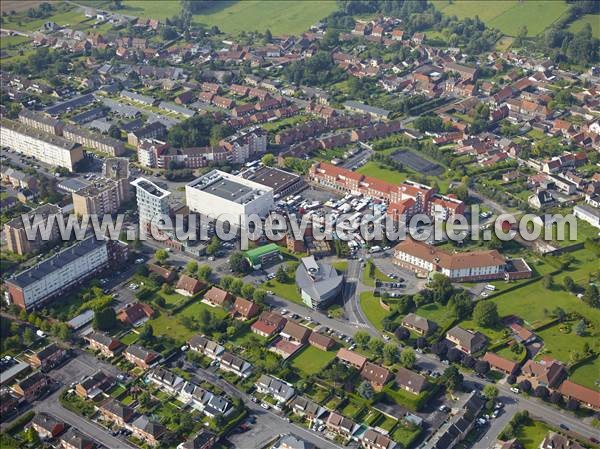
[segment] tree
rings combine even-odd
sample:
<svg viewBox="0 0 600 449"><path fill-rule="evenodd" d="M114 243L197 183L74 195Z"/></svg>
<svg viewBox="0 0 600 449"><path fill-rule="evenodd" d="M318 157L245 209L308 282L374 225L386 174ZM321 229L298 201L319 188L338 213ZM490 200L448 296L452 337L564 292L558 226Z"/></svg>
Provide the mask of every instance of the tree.
<svg viewBox="0 0 600 449"><path fill-rule="evenodd" d="M546 399L547 398L549 393L547 388L542 385L538 385L535 389L534 392L534 396L542 399Z"/></svg>
<svg viewBox="0 0 600 449"><path fill-rule="evenodd" d="M210 280L211 275L212 273L212 269L209 265L205 264L204 264L198 267L198 275L199 279L206 281ZM225 277L221 280L225 279Z"/></svg>
<svg viewBox="0 0 600 449"><path fill-rule="evenodd" d="M475 364L476 360L471 356L469 355L465 355L462 360L462 365L466 367L467 368L473 368Z"/></svg>
<svg viewBox="0 0 600 449"><path fill-rule="evenodd" d="M498 395L498 388L494 385L490 384L486 384L483 389L483 396L487 399L492 401L495 400Z"/></svg>
<svg viewBox="0 0 600 449"><path fill-rule="evenodd" d="M30 446L34 446L37 447L40 443L40 438L37 432L33 427L30 427L24 431L24 439Z"/></svg>
<svg viewBox="0 0 600 449"><path fill-rule="evenodd" d="M402 350L402 351L400 355L400 362L402 366L409 369L413 367L416 362L416 356L414 350L408 347L407 347Z"/></svg>
<svg viewBox="0 0 600 449"><path fill-rule="evenodd" d="M559 405L562 401L562 394L557 391L553 391L550 396L549 399L552 404Z"/></svg>
<svg viewBox="0 0 600 449"><path fill-rule="evenodd" d="M552 289L554 285L554 280L552 275L548 274L543 277L543 284L544 288L548 289Z"/></svg>
<svg viewBox="0 0 600 449"><path fill-rule="evenodd" d="M111 124L108 130L108 135L113 138L116 139L120 139L121 137L121 129L115 125L113 124L112 126Z"/></svg>
<svg viewBox="0 0 600 449"><path fill-rule="evenodd" d="M198 269L198 263L195 261L189 261L186 265L185 269L186 273L192 276L196 275L196 273Z"/></svg>
<svg viewBox="0 0 600 449"><path fill-rule="evenodd" d="M372 399L374 395L374 391L372 386L368 381L364 380L358 385L357 392L364 398L368 400Z"/></svg>
<svg viewBox="0 0 600 449"><path fill-rule="evenodd" d="M166 303L166 302L165 298L161 295L156 295L154 302L158 307L163 308L165 307ZM166 283L165 285L167 285ZM187 318L186 316L185 318Z"/></svg>
<svg viewBox="0 0 600 449"><path fill-rule="evenodd" d="M289 279L288 274L285 268L281 265L280 265L276 271L275 276L275 278L278 282L283 283L287 283Z"/></svg>
<svg viewBox="0 0 600 449"><path fill-rule="evenodd" d="M440 360L442 360L446 359L448 349L447 347L444 343L440 342L435 342L437 343L432 344L430 348L431 352L436 355L437 355Z"/></svg>
<svg viewBox="0 0 600 449"><path fill-rule="evenodd" d="M584 320L579 320L575 327L575 332L577 336L581 336L580 337L585 335L587 331L587 326Z"/></svg>
<svg viewBox="0 0 600 449"><path fill-rule="evenodd" d="M447 389L451 392L455 392L462 387L463 379L462 375L455 366L449 366L444 372L440 379L443 385L445 385Z"/></svg>
<svg viewBox="0 0 600 449"><path fill-rule="evenodd" d="M563 281L563 285L566 291L572 292L575 291L576 287L576 285L572 278L569 276L565 276L564 280Z"/></svg>
<svg viewBox="0 0 600 449"><path fill-rule="evenodd" d="M231 255L229 259L229 263L230 267L234 272L243 274L250 272L250 266L245 256L241 252L237 251Z"/></svg>
<svg viewBox="0 0 600 449"><path fill-rule="evenodd" d="M487 328L491 328L497 325L500 319L498 314L497 307L496 303L489 301L479 301L475 306L473 313L473 318L476 323L480 326Z"/></svg>
<svg viewBox="0 0 600 449"><path fill-rule="evenodd" d="M151 324L147 323L142 329L139 335L140 340L144 342L150 342L154 337L154 333L153 328Z"/></svg>
<svg viewBox="0 0 600 449"><path fill-rule="evenodd" d="M447 352L447 358L449 361L454 363L461 362L463 355L463 353L458 349L454 347L451 347Z"/></svg>
<svg viewBox="0 0 600 449"><path fill-rule="evenodd" d="M254 302L261 303L263 303L265 301L267 294L265 290L260 289L256 289L253 294L252 298Z"/></svg>
<svg viewBox="0 0 600 449"><path fill-rule="evenodd" d="M577 400L573 399L569 399L565 405L566 409L572 411L576 411L579 407L579 403Z"/></svg>
<svg viewBox="0 0 600 449"><path fill-rule="evenodd" d="M531 383L527 379L523 380L518 384L520 390L526 393L530 392L532 387Z"/></svg>
<svg viewBox="0 0 600 449"><path fill-rule="evenodd" d="M517 379L515 375L512 374L508 376L506 381L508 385L513 385L515 384Z"/></svg>
<svg viewBox="0 0 600 449"><path fill-rule="evenodd" d="M241 290L241 293L244 298L248 299L252 299L255 289L254 285L248 284L244 284Z"/></svg>
<svg viewBox="0 0 600 449"><path fill-rule="evenodd" d="M358 347L362 349L368 348L367 347L371 338L370 334L365 331L360 330L355 333L354 340Z"/></svg>
<svg viewBox="0 0 600 449"><path fill-rule="evenodd" d="M219 284L222 289L226 290L230 290L231 284L235 278L232 276L223 276L221 279Z"/></svg>
<svg viewBox="0 0 600 449"><path fill-rule="evenodd" d="M206 250L206 254L210 256L214 255L219 249L221 243L219 238L216 235L211 238L211 240L207 246Z"/></svg>
<svg viewBox="0 0 600 449"><path fill-rule="evenodd" d="M237 294L241 294L241 291L244 285L243 280L239 278L234 278L232 282L231 281L230 289L233 293Z"/></svg>
<svg viewBox="0 0 600 449"><path fill-rule="evenodd" d="M266 153L261 159L262 164L268 167L270 167L275 164L276 159L274 155L270 153Z"/></svg>
<svg viewBox="0 0 600 449"><path fill-rule="evenodd" d="M481 375L485 375L489 372L490 368L489 362L481 360L478 360L475 364L474 368L477 373Z"/></svg>
<svg viewBox="0 0 600 449"><path fill-rule="evenodd" d="M394 343L388 343L384 345L383 351L383 355L384 359L386 365L391 365L397 362L399 358L399 353L398 346Z"/></svg>
<svg viewBox="0 0 600 449"><path fill-rule="evenodd" d="M154 256L156 259L161 265L165 263L169 256L168 251L167 253L166 249L159 249L155 252Z"/></svg>
<svg viewBox="0 0 600 449"><path fill-rule="evenodd" d="M30 327L26 327L23 333L23 339L25 343L25 344L29 345L33 343L34 342L36 338L36 334L34 332Z"/></svg>
<svg viewBox="0 0 600 449"><path fill-rule="evenodd" d="M589 305L596 308L600 308L600 294L597 286L593 284L589 284L586 288L582 298L583 301Z"/></svg>
<svg viewBox="0 0 600 449"><path fill-rule="evenodd" d="M113 329L117 325L117 321L115 312L113 308L109 306L104 308L100 311L96 311L94 315L93 325L94 329L103 331L107 331Z"/></svg>
<svg viewBox="0 0 600 449"><path fill-rule="evenodd" d="M369 350L378 358L382 356L383 354L384 343L381 339L377 338L373 338L369 341L368 346Z"/></svg>
<svg viewBox="0 0 600 449"><path fill-rule="evenodd" d="M173 286L168 283L165 282L161 287L161 291L166 294L169 295L173 293L174 291L174 290Z"/></svg>

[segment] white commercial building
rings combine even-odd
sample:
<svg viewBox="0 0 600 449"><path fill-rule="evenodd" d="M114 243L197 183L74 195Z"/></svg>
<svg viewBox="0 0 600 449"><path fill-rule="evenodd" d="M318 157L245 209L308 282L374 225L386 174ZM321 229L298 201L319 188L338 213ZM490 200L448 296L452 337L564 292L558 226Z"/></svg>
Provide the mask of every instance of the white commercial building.
<svg viewBox="0 0 600 449"><path fill-rule="evenodd" d="M578 218L587 222L596 228L600 228L600 210L591 206L585 205L576 205L573 209L574 216Z"/></svg>
<svg viewBox="0 0 600 449"><path fill-rule="evenodd" d="M186 200L189 210L212 218L218 218L222 221L230 221L232 225L239 223L244 215L256 214L264 218L272 208L274 203L273 196L273 189L249 180L217 170L213 170L208 173L187 184L186 189Z"/></svg>
<svg viewBox="0 0 600 449"><path fill-rule="evenodd" d="M170 212L169 199L171 192L163 189L152 182L144 178L139 178L131 183L136 189L136 196L139 216L140 228L143 232L147 231L151 223L159 224L159 217L168 216Z"/></svg>
<svg viewBox="0 0 600 449"><path fill-rule="evenodd" d="M76 163L84 158L81 145L69 141L59 136L52 135L47 133L10 120L2 120L0 123L0 140L3 146L7 147L25 155L33 157L40 161L53 166L63 167L72 172Z"/></svg>

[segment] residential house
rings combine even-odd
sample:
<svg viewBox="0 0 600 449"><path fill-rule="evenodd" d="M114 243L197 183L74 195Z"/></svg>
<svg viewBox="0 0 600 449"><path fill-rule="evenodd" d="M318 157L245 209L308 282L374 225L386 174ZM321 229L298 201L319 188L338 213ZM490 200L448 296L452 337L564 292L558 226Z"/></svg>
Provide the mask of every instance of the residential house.
<svg viewBox="0 0 600 449"><path fill-rule="evenodd" d="M143 347L139 345L134 344L129 346L128 346L124 353L126 360L145 370L151 367L160 358L160 354L152 350Z"/></svg>
<svg viewBox="0 0 600 449"><path fill-rule="evenodd" d="M245 320L252 318L258 314L260 310L259 304L241 297L237 297L235 301L231 310L231 314L236 318L240 319Z"/></svg>
<svg viewBox="0 0 600 449"><path fill-rule="evenodd" d="M115 378L106 374L104 371L98 371L97 372L86 377L75 386L75 391L78 396L87 399L92 399L109 390L115 383Z"/></svg>
<svg viewBox="0 0 600 449"><path fill-rule="evenodd" d="M358 426L351 420L335 412L331 412L328 417L326 422L326 426L328 430L334 433L342 436L346 438L350 438Z"/></svg>
<svg viewBox="0 0 600 449"><path fill-rule="evenodd" d="M466 330L459 327L460 326L455 326L447 332L446 337L447 340L454 344L455 347L465 353L470 355L478 352L484 349L487 344L487 338L481 333L477 331Z"/></svg>
<svg viewBox="0 0 600 449"><path fill-rule="evenodd" d="M323 351L327 351L335 346L335 340L332 338L323 334L313 331L310 335L308 341L310 345L315 347Z"/></svg>
<svg viewBox="0 0 600 449"><path fill-rule="evenodd" d="M518 370L519 366L516 362L506 359L494 353L490 352L486 352L482 360L487 361L492 369L502 372L508 375L514 374Z"/></svg>
<svg viewBox="0 0 600 449"><path fill-rule="evenodd" d="M293 413L306 419L310 421L311 423L316 421L321 422L321 418L326 413L326 409L313 401L303 396L297 396L290 402L290 408Z"/></svg>
<svg viewBox="0 0 600 449"><path fill-rule="evenodd" d="M399 367L395 380L398 387L403 389L411 393L415 394L419 394L426 389L427 385L427 379L423 376L408 369L401 367Z"/></svg>
<svg viewBox="0 0 600 449"><path fill-rule="evenodd" d="M514 336L516 341L520 343L527 344L531 343L537 339L537 336L533 332L526 328L515 322L510 324L510 328Z"/></svg>
<svg viewBox="0 0 600 449"><path fill-rule="evenodd" d="M221 345L209 339L203 335L194 335L188 342L190 349L199 352L212 360L219 359L224 352L224 347Z"/></svg>
<svg viewBox="0 0 600 449"><path fill-rule="evenodd" d="M396 446L395 442L391 440L388 436L381 433L373 429L368 429L364 434L361 439L362 446L366 449L392 449Z"/></svg>
<svg viewBox="0 0 600 449"><path fill-rule="evenodd" d="M71 428L64 434L60 437L61 449L91 449L96 446L95 442L74 428Z"/></svg>
<svg viewBox="0 0 600 449"><path fill-rule="evenodd" d="M65 429L65 423L48 414L43 412L40 412L35 414L31 424L33 428L38 434L41 439L48 439L55 438L62 433Z"/></svg>
<svg viewBox="0 0 600 449"><path fill-rule="evenodd" d="M105 333L100 331L94 331L84 337L87 342L90 349L94 351L99 351L104 357L111 358L120 352L124 346L119 340L109 336Z"/></svg>
<svg viewBox="0 0 600 449"><path fill-rule="evenodd" d="M125 427L132 419L134 415L134 411L132 408L125 405L113 398L109 398L97 407L104 419L120 427Z"/></svg>
<svg viewBox="0 0 600 449"><path fill-rule="evenodd" d="M198 434L177 446L177 449L211 449L218 440L218 436L212 432L202 429Z"/></svg>
<svg viewBox="0 0 600 449"><path fill-rule="evenodd" d="M43 371L48 371L61 362L67 356L67 351L54 343L52 343L29 357L29 364L34 368L40 369Z"/></svg>
<svg viewBox="0 0 600 449"><path fill-rule="evenodd" d="M565 380L560 386L558 390L566 400L572 399L577 401L583 407L596 411L600 411L600 392L584 386L575 383L569 380Z"/></svg>
<svg viewBox="0 0 600 449"><path fill-rule="evenodd" d="M263 374L258 380L255 385L259 393L271 395L276 400L281 403L287 403L295 394L295 390L291 385L281 380L269 375Z"/></svg>
<svg viewBox="0 0 600 449"><path fill-rule="evenodd" d="M182 274L180 277L175 289L176 292L187 297L191 297L195 295L204 287L204 283L192 277L185 274Z"/></svg>
<svg viewBox="0 0 600 449"><path fill-rule="evenodd" d="M539 449L584 449L583 446L576 441L570 439L566 436L552 431L547 434L542 442L539 447Z"/></svg>
<svg viewBox="0 0 600 449"><path fill-rule="evenodd" d="M40 371L37 371L19 382L12 387L12 390L26 401L31 402L37 398L47 387L49 383L48 377Z"/></svg>
<svg viewBox="0 0 600 449"><path fill-rule="evenodd" d="M225 291L217 287L212 286L204 295L204 301L209 303L214 306L224 307L226 305L232 300L232 295Z"/></svg>
<svg viewBox="0 0 600 449"><path fill-rule="evenodd" d="M119 312L117 315L117 319L123 323L134 327L138 327L154 315L154 311L150 305L144 303L136 302L121 310Z"/></svg>
<svg viewBox="0 0 600 449"><path fill-rule="evenodd" d="M176 273L172 270L158 265L153 263L148 263L147 265L148 269L151 273L155 273L159 275L165 282L170 283L174 281L176 277Z"/></svg>
<svg viewBox="0 0 600 449"><path fill-rule="evenodd" d="M251 374L252 370L252 365L246 361L239 357L229 352L224 352L221 357L220 360L219 368L224 371L232 373L239 377L246 378Z"/></svg>
<svg viewBox="0 0 600 449"><path fill-rule="evenodd" d="M290 320L289 319L280 334L283 338L289 341L294 342L298 344L305 344L308 340L311 331L310 329L295 322Z"/></svg>
<svg viewBox="0 0 600 449"><path fill-rule="evenodd" d="M132 432L133 436L142 440L151 446L156 446L159 442L160 438L165 434L166 428L159 423L150 419L146 415L141 415L131 424L130 429Z"/></svg>
<svg viewBox="0 0 600 449"><path fill-rule="evenodd" d="M287 322L286 318L279 314L274 312L263 311L256 322L252 324L251 328L252 332L267 338L281 331Z"/></svg>
<svg viewBox="0 0 600 449"><path fill-rule="evenodd" d="M349 350L345 348L340 348L336 356L339 360L348 365L352 366L361 371L367 361L367 358L355 352Z"/></svg>
<svg viewBox="0 0 600 449"><path fill-rule="evenodd" d="M166 369L161 367L157 367L150 372L147 377L147 380L155 385L162 390L170 394L175 395L182 387L184 383L184 379L174 374L170 371Z"/></svg>
<svg viewBox="0 0 600 449"><path fill-rule="evenodd" d="M390 378L391 374L389 370L379 365L367 361L360 372L360 376L364 379L371 383L372 387L377 391L380 391Z"/></svg>
<svg viewBox="0 0 600 449"><path fill-rule="evenodd" d="M528 360L522 368L522 372L524 376L533 381L532 384L545 386L552 389L556 388L568 377L568 373L564 365L560 362L556 360L548 358L544 358L540 361Z"/></svg>
<svg viewBox="0 0 600 449"><path fill-rule="evenodd" d="M436 323L418 315L414 313L408 313L402 320L401 325L406 328L422 336L427 336L437 328L437 324Z"/></svg>

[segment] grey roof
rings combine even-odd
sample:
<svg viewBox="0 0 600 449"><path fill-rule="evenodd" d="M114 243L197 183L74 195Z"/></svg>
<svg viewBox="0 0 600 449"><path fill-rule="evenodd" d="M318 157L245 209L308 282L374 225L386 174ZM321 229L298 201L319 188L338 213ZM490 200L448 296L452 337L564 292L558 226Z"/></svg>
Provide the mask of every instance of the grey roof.
<svg viewBox="0 0 600 449"><path fill-rule="evenodd" d="M178 105L170 102L162 101L159 105L160 108L169 111L178 113L187 117L191 117L195 115L196 111L183 106Z"/></svg>
<svg viewBox="0 0 600 449"><path fill-rule="evenodd" d="M215 434L209 431L202 429L197 435L178 446L182 449L200 449L205 447L208 442L216 438Z"/></svg>
<svg viewBox="0 0 600 449"><path fill-rule="evenodd" d="M102 246L106 246L106 240L98 240L92 235L83 240L78 242L73 245L46 259L29 269L15 275L6 281L20 288L24 288L33 283L43 278L57 269L64 266L97 249Z"/></svg>
<svg viewBox="0 0 600 449"><path fill-rule="evenodd" d="M317 263L313 256L302 258L302 263L296 268L296 282L299 288L309 295L312 299L318 301L328 296L333 291L339 288L343 280L343 275L340 275L331 265L323 263Z"/></svg>
<svg viewBox="0 0 600 449"><path fill-rule="evenodd" d="M135 344L131 344L126 350L126 353L128 353L139 359L145 360L147 357L152 356L156 357L159 354L154 351Z"/></svg>
<svg viewBox="0 0 600 449"><path fill-rule="evenodd" d="M6 119L2 119L0 123L2 127L10 129L20 134L29 136L50 144L57 146L69 151L72 151L80 146L79 144L70 141L62 137L47 133L30 127L21 123Z"/></svg>
<svg viewBox="0 0 600 449"><path fill-rule="evenodd" d="M280 396L288 399L292 397L295 393L294 388L283 381L271 376L263 374L259 379L256 384L269 392L269 394Z"/></svg>
<svg viewBox="0 0 600 449"><path fill-rule="evenodd" d="M79 178L67 178L59 183L57 186L60 189L70 193L76 192L90 185L90 183L83 179Z"/></svg>
<svg viewBox="0 0 600 449"><path fill-rule="evenodd" d="M390 113L390 111L380 108L372 106L362 103L355 101L348 101L343 104L346 108L359 110L367 113L379 115L384 116L388 116Z"/></svg>
<svg viewBox="0 0 600 449"><path fill-rule="evenodd" d="M240 198L253 191L253 189L247 186L234 181L230 179L223 178L217 182L203 186L200 185L196 186L197 189L206 191L220 198L235 201Z"/></svg>
<svg viewBox="0 0 600 449"><path fill-rule="evenodd" d="M599 218L600 216L600 211L596 208L586 205L577 205L575 206L574 207L574 212L576 211L587 216L591 218Z"/></svg>
<svg viewBox="0 0 600 449"><path fill-rule="evenodd" d="M25 214L28 218L28 223L35 224L46 220L49 216L57 214L61 214L61 210L58 206L51 204L43 204L37 208L26 214ZM23 216L21 215L14 218L10 221L5 224L13 228L24 228Z"/></svg>
<svg viewBox="0 0 600 449"><path fill-rule="evenodd" d="M70 120L78 124L82 124L87 123L97 118L102 117L106 115L106 111L104 108L96 107L78 114L71 117Z"/></svg>
<svg viewBox="0 0 600 449"><path fill-rule="evenodd" d="M274 189L274 193L277 193L283 190L300 179L298 175L273 167L262 166L256 170L248 170L240 174L245 178Z"/></svg>
<svg viewBox="0 0 600 449"><path fill-rule="evenodd" d="M103 332L98 331L94 331L89 334L85 337L89 340L91 340L105 346L109 346L112 342L113 340L114 339Z"/></svg>
<svg viewBox="0 0 600 449"><path fill-rule="evenodd" d="M64 128L64 132L70 133L107 145L117 148L123 147L125 145L121 141L108 136L105 136L100 134L94 133L84 128L79 127L74 125L66 125Z"/></svg>
<svg viewBox="0 0 600 449"><path fill-rule="evenodd" d="M403 324L405 323L410 325L427 333L438 326L436 323L418 315L414 313L409 313L403 318L402 323Z"/></svg>
<svg viewBox="0 0 600 449"><path fill-rule="evenodd" d="M467 348L470 352L474 348L478 347L481 344L485 343L487 339L484 334L480 333L479 331L471 332L462 328L458 326L456 326L449 330L447 334L452 337L457 339L463 347Z"/></svg>
<svg viewBox="0 0 600 449"><path fill-rule="evenodd" d="M128 98L132 100L147 104L153 104L157 101L152 97L143 95L133 92L124 90L119 94L123 97Z"/></svg>
<svg viewBox="0 0 600 449"><path fill-rule="evenodd" d="M100 131L101 132L108 132L112 124L105 119L97 119L88 123L86 126L91 129L96 129Z"/></svg>
<svg viewBox="0 0 600 449"><path fill-rule="evenodd" d="M62 123L57 119L50 117L45 114L36 111L32 111L24 107L19 113L19 117L23 117L27 118L32 119L41 123L52 126L58 126Z"/></svg>
<svg viewBox="0 0 600 449"><path fill-rule="evenodd" d="M313 449L316 447L311 443L305 441L294 435L289 434L287 435L283 435L274 447L274 449L286 448L293 449Z"/></svg>
<svg viewBox="0 0 600 449"><path fill-rule="evenodd" d="M140 415L132 424L132 426L143 431L144 432L149 434L155 437L155 438L160 436L165 432L165 428L161 424L154 421L149 418L145 415Z"/></svg>
<svg viewBox="0 0 600 449"><path fill-rule="evenodd" d="M95 101L95 97L91 94L85 94L60 103L54 105L46 108L45 112L49 114L54 116L59 115L69 110L70 110L82 107Z"/></svg>
<svg viewBox="0 0 600 449"><path fill-rule="evenodd" d="M67 322L68 326L74 329L78 329L82 327L88 323L91 322L95 315L94 311L90 309L80 314Z"/></svg>

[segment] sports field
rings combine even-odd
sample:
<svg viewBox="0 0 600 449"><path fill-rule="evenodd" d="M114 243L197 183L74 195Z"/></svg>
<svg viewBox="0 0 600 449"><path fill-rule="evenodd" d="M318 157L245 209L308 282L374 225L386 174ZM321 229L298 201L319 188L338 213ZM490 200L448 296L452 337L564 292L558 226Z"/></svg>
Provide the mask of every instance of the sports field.
<svg viewBox="0 0 600 449"><path fill-rule="evenodd" d="M461 18L478 16L487 25L498 29L508 36L515 36L523 25L527 27L529 36L537 36L564 14L568 7L567 3L561 0L529 0L525 1L513 0L456 0L451 3L447 0L432 0L435 7L446 15L450 16L454 15Z"/></svg>

